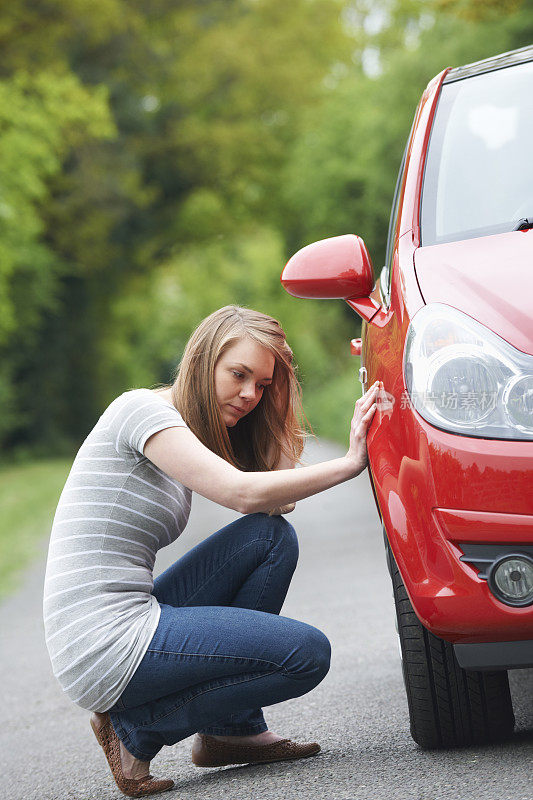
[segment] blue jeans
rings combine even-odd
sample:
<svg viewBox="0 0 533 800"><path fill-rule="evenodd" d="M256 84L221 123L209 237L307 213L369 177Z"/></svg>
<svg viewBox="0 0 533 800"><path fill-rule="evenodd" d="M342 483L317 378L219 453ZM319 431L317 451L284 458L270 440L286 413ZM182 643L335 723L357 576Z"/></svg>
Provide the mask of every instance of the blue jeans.
<svg viewBox="0 0 533 800"><path fill-rule="evenodd" d="M298 544L294 529L283 517L253 514L241 518L212 535L188 552L155 580L153 593L161 605L160 621L146 653L120 698L110 711L111 721L118 736L131 754L144 761L150 761L164 745L171 745L197 732L220 735L248 735L267 730L261 707L306 694L325 677L329 668L331 648L327 637L313 626L279 615L297 562Z"/></svg>

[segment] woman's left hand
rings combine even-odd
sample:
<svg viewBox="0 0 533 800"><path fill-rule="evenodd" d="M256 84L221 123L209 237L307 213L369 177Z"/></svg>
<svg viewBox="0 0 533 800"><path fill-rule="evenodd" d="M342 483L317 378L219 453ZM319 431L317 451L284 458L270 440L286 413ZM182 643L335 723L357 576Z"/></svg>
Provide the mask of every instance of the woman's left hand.
<svg viewBox="0 0 533 800"><path fill-rule="evenodd" d="M283 506L277 507L269 511L269 516L281 515L289 513L295 509L295 503L291 503Z"/></svg>

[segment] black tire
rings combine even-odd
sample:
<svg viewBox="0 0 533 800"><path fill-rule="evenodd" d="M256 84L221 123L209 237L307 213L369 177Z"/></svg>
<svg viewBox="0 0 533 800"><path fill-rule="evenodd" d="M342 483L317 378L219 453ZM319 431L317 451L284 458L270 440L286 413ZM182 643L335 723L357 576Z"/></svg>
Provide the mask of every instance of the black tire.
<svg viewBox="0 0 533 800"><path fill-rule="evenodd" d="M514 717L507 671L486 672L464 670L458 664L451 644L433 635L420 623L413 609L392 553L387 543L389 564L391 573L402 657L403 674L409 708L411 736L424 749L450 748L499 741L510 736L514 728Z"/></svg>

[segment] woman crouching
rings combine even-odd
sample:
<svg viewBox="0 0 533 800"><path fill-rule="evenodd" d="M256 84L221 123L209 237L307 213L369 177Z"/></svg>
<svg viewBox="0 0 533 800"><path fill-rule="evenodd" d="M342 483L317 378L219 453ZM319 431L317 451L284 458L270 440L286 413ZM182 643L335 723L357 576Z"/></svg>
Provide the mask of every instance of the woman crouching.
<svg viewBox="0 0 533 800"><path fill-rule="evenodd" d="M119 396L107 408L78 451L62 493L53 522L45 583L44 610L46 639L54 673L70 700L92 712L91 724L120 790L130 797L144 796L172 788L173 780L152 778L148 765L160 749L196 734L191 752L194 764L204 767L295 759L319 753L318 743L298 744L268 729L261 708L310 692L329 670L330 644L324 633L306 623L279 616L296 564L299 547L293 527L280 515L292 510L295 502L354 477L366 466L366 432L375 411L376 385L355 404L348 451L344 457L295 470L304 445L300 395L291 352L279 322L265 314L231 305L207 317L191 335L173 385L160 389L134 389ZM187 525L192 491L244 515L195 546L154 581L152 573L157 551L174 541Z"/></svg>

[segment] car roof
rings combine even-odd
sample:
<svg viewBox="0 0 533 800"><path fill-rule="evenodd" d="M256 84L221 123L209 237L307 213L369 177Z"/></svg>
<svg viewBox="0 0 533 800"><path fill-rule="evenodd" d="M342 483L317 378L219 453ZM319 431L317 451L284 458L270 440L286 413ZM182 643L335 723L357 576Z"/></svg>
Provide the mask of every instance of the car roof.
<svg viewBox="0 0 533 800"><path fill-rule="evenodd" d="M466 78L533 60L533 47L532 45L504 53L459 67L450 69L444 78L443 83L449 83Z"/></svg>

